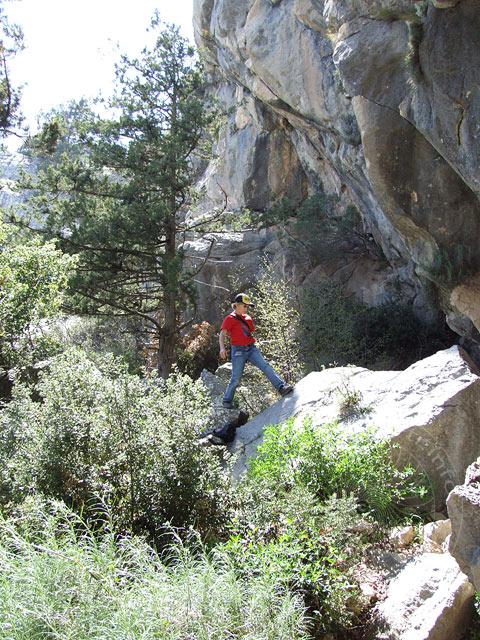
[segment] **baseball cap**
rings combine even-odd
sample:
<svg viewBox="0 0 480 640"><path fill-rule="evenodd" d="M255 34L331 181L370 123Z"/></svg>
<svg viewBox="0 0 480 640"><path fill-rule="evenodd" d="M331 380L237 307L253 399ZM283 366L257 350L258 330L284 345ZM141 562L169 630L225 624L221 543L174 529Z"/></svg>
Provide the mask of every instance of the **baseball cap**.
<svg viewBox="0 0 480 640"><path fill-rule="evenodd" d="M252 302L250 297L247 294L243 293L238 293L232 301L232 303L243 303L250 306L254 307L255 306Z"/></svg>

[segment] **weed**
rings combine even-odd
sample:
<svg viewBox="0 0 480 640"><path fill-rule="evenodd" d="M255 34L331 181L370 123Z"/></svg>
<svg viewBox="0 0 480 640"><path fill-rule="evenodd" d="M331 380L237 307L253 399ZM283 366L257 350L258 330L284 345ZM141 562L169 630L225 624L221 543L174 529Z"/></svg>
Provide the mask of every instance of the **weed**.
<svg viewBox="0 0 480 640"><path fill-rule="evenodd" d="M361 392L353 388L352 384L351 377L342 374L340 383L334 389L338 398L339 410L341 418L346 418L370 412L372 407L363 405L363 396Z"/></svg>

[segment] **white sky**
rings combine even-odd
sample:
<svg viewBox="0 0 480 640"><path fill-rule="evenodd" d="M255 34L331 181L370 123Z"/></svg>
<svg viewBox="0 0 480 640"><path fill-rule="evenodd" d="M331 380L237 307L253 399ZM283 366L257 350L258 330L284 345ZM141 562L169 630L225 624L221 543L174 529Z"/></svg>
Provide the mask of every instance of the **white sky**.
<svg viewBox="0 0 480 640"><path fill-rule="evenodd" d="M70 100L96 96L101 90L104 95L109 95L114 74L114 63L120 58L116 44L120 44L120 52L136 56L147 43L152 42L153 35L146 31L156 7L163 21L180 25L182 35L193 41L192 13L194 0L14 0L3 4L6 13L10 22L19 24L23 27L26 49L10 63L12 79L15 85L25 84L22 93L22 110L32 130L36 129L36 115Z"/></svg>

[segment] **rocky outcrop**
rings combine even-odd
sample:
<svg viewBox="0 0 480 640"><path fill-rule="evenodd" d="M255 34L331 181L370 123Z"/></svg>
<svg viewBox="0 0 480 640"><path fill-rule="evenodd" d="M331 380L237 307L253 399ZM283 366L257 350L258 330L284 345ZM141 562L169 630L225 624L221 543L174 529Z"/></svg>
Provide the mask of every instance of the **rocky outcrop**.
<svg viewBox="0 0 480 640"><path fill-rule="evenodd" d="M231 298L231 279L237 280L239 289L248 289L254 284L260 273L267 245L272 241L272 234L264 232L256 233L247 231L232 233L213 233L198 239L190 239L184 246L187 261L189 265L196 270L202 265L201 271L195 281L198 293L198 299L197 303L199 315L202 319L214 324L224 315L228 312Z"/></svg>
<svg viewBox="0 0 480 640"><path fill-rule="evenodd" d="M480 594L480 458L479 458L467 468L465 481L462 485L455 487L448 497L447 506L452 525L452 533L449 546L450 553L454 556L462 569L470 578Z"/></svg>
<svg viewBox="0 0 480 640"><path fill-rule="evenodd" d="M480 380L463 351L456 346L416 363L404 371L372 371L360 368L342 367L311 373L297 384L292 394L280 400L253 418L237 432L237 437L231 448L239 455L234 472L240 475L245 469L246 461L255 454L258 445L262 442L264 427L270 424L277 424L293 417L300 419L309 414L317 424L330 423L338 419L340 428L355 431L371 426L378 428L378 434L389 438L398 445L396 461L400 467L410 463L418 470L425 472L431 482L435 500L432 511L443 511L447 496L454 487L463 482L466 469L480 454ZM347 411L342 408L349 397L356 400Z"/></svg>
<svg viewBox="0 0 480 640"><path fill-rule="evenodd" d="M426 317L440 305L450 326L461 335L476 341L479 337L480 300L477 294L478 284L468 280L480 262L479 146L478 137L480 51L476 43L480 20L476 0L245 0L195 0L194 23L197 42L205 54L213 89L230 111L218 141L219 158L208 168L204 181L210 207L222 201L226 193L231 210L247 207L258 212L283 195L295 204L319 190L337 197L330 215L341 218L350 204L360 211L365 234L374 239L386 259L384 281L389 283L390 295L395 291ZM365 292L368 274L361 294L377 302L375 296ZM299 283L308 274L298 272Z"/></svg>

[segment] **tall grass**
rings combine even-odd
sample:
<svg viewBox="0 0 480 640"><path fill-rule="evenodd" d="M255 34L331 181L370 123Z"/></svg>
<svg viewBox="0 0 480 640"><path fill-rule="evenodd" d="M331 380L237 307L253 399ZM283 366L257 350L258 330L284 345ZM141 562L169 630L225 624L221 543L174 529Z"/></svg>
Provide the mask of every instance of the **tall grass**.
<svg viewBox="0 0 480 640"><path fill-rule="evenodd" d="M186 546L175 536L166 556L160 557L139 538L114 536L107 525L101 536L95 535L80 520L57 503L54 514L47 515L34 537L27 532L32 529L12 520L0 522L0 637L6 640L59 639L66 640L164 640L224 640L231 639L300 640L308 637L302 601L269 575L254 577L247 583L238 579L238 575L228 561L192 544Z"/></svg>

